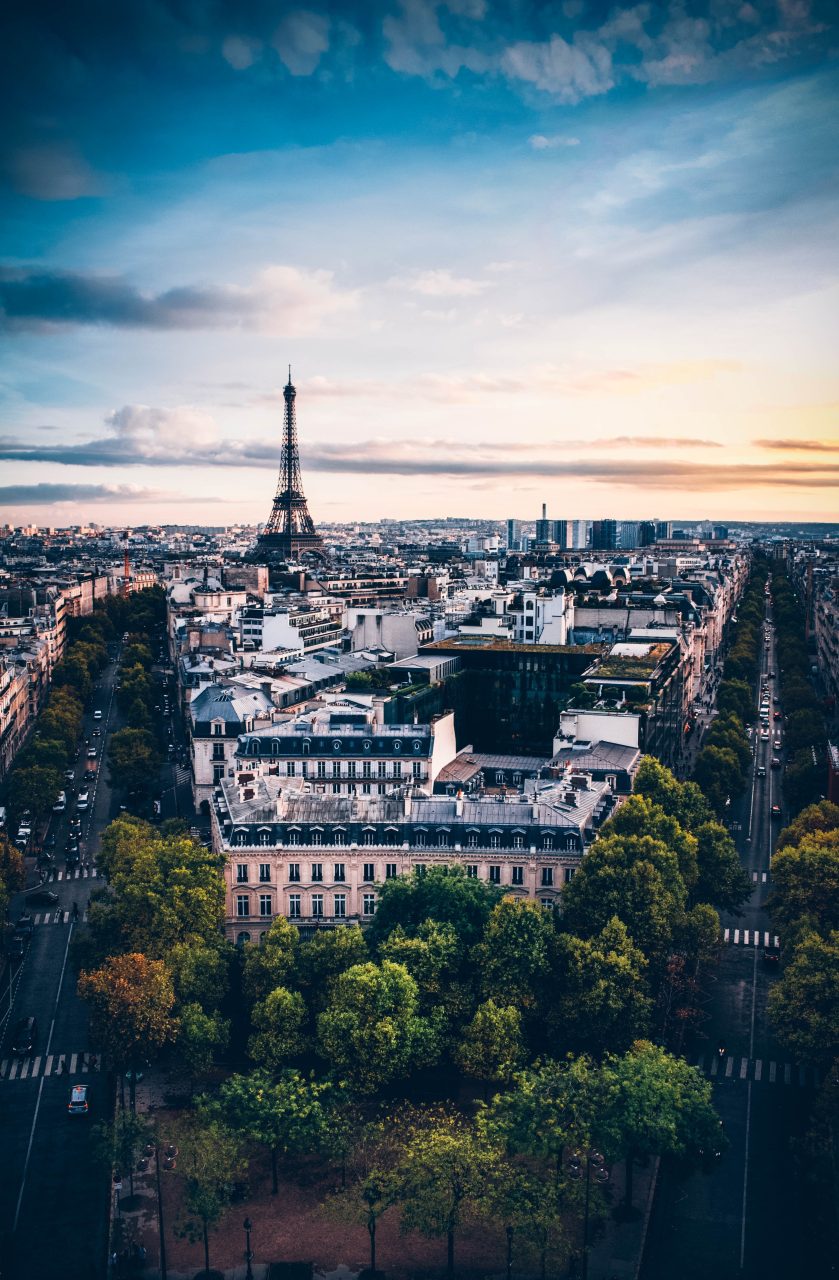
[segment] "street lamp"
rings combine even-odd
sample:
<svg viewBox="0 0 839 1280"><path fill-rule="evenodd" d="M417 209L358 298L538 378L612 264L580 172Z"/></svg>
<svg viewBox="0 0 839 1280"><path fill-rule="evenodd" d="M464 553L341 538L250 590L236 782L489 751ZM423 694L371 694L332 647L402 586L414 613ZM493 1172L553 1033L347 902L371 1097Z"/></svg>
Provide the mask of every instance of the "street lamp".
<svg viewBox="0 0 839 1280"><path fill-rule="evenodd" d="M590 1201L590 1190L592 1174L597 1182L602 1185L608 1182L610 1174L602 1154L593 1150L588 1150L582 1153L576 1152L568 1159L568 1175L575 1180L581 1178L583 1161L585 1162L585 1179L584 1224L582 1270L582 1280L587 1280L588 1272L588 1232Z"/></svg>
<svg viewBox="0 0 839 1280"><path fill-rule="evenodd" d="M506 1280L511 1280L512 1274L512 1250L514 1229L512 1225L506 1225L506 1232L507 1249L506 1262Z"/></svg>
<svg viewBox="0 0 839 1280"><path fill-rule="evenodd" d="M251 1246L251 1238L252 1222L248 1216L244 1221L243 1226L246 1236L246 1247L245 1251L246 1269L246 1280L253 1280L253 1273L251 1264L254 1255Z"/></svg>

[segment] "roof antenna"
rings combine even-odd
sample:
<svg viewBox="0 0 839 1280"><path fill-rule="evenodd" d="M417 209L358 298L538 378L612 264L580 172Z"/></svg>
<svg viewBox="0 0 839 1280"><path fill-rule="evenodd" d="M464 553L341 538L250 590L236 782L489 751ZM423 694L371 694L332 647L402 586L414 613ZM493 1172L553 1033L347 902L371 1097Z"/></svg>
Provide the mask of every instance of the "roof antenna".
<svg viewBox="0 0 839 1280"><path fill-rule="evenodd" d="M288 385L291 385L291 366L289 363L288 368Z"/></svg>

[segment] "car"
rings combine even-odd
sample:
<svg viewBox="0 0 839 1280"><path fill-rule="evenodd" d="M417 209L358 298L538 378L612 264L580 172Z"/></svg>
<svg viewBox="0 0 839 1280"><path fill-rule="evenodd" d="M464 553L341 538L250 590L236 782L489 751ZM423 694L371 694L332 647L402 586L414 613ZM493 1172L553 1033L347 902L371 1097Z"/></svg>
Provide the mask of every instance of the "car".
<svg viewBox="0 0 839 1280"><path fill-rule="evenodd" d="M772 818L781 818L781 806L778 804L773 804L770 811Z"/></svg>
<svg viewBox="0 0 839 1280"><path fill-rule="evenodd" d="M49 906L54 906L58 904L59 898L57 893L39 886L29 891L25 895L28 904L32 903Z"/></svg>
<svg viewBox="0 0 839 1280"><path fill-rule="evenodd" d="M763 764L757 767L757 777L766 777L766 768Z"/></svg>
<svg viewBox="0 0 839 1280"><path fill-rule="evenodd" d="M24 956L28 939L24 935L14 934L6 943L5 951L10 960L20 960Z"/></svg>
<svg viewBox="0 0 839 1280"><path fill-rule="evenodd" d="M97 756L97 748L94 746L90 746L87 751L87 758L90 760L95 760Z"/></svg>
<svg viewBox="0 0 839 1280"><path fill-rule="evenodd" d="M101 731L98 727L93 730L93 737L100 737L101 735Z"/></svg>
<svg viewBox="0 0 839 1280"><path fill-rule="evenodd" d="M763 962L765 967L773 969L779 967L781 956L780 946L771 945L764 948L763 953Z"/></svg>
<svg viewBox="0 0 839 1280"><path fill-rule="evenodd" d="M770 670L768 673L768 677L771 681L775 678L775 674L774 670Z"/></svg>
<svg viewBox="0 0 839 1280"><path fill-rule="evenodd" d="M82 812L87 810L89 806L89 791L86 789L79 792L76 803L77 810Z"/></svg>
<svg viewBox="0 0 839 1280"><path fill-rule="evenodd" d="M763 728L760 735L762 741L768 741L770 736L768 728Z"/></svg>
<svg viewBox="0 0 839 1280"><path fill-rule="evenodd" d="M68 768L64 774L65 781L69 783L73 783L75 776L75 772L73 768Z"/></svg>
<svg viewBox="0 0 839 1280"><path fill-rule="evenodd" d="M15 933L24 934L30 936L32 935L34 928L33 918L30 914L26 913L20 916L15 926Z"/></svg>
<svg viewBox="0 0 839 1280"><path fill-rule="evenodd" d="M73 1115L80 1114L87 1114L89 1109L88 1086L84 1084L75 1084L71 1086L69 1100L67 1106L68 1113Z"/></svg>
<svg viewBox="0 0 839 1280"><path fill-rule="evenodd" d="M780 710L776 709L773 713L773 721L778 722L782 720L782 714Z"/></svg>
<svg viewBox="0 0 839 1280"><path fill-rule="evenodd" d="M29 1056L33 1051L37 1042L38 1027L37 1020L34 1016L20 1018L16 1023L12 1035L10 1045L10 1052L16 1056Z"/></svg>
<svg viewBox="0 0 839 1280"><path fill-rule="evenodd" d="M103 714L101 710L95 710L93 715L94 721L101 721Z"/></svg>
<svg viewBox="0 0 839 1280"><path fill-rule="evenodd" d="M53 812L63 812L66 808L66 794L63 790L58 793L57 798L53 806Z"/></svg>
<svg viewBox="0 0 839 1280"><path fill-rule="evenodd" d="M778 752L781 748L782 744L780 736L776 736L773 741L773 749Z"/></svg>
<svg viewBox="0 0 839 1280"><path fill-rule="evenodd" d="M774 770L781 768L781 761L779 757L773 756L771 760L771 768Z"/></svg>

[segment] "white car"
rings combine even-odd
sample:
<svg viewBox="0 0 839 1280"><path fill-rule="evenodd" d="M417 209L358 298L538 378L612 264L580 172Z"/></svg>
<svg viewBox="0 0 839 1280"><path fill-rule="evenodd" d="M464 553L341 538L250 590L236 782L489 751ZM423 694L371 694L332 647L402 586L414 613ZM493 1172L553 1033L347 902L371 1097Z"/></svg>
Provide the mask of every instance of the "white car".
<svg viewBox="0 0 839 1280"><path fill-rule="evenodd" d="M66 809L66 794L63 790L59 792L56 801L53 806L53 812L57 813L62 812Z"/></svg>
<svg viewBox="0 0 839 1280"><path fill-rule="evenodd" d="M100 721L103 714L101 710L95 710L93 717L95 721Z"/></svg>
<svg viewBox="0 0 839 1280"><path fill-rule="evenodd" d="M761 740L765 741L769 741L769 732L768 728L761 730Z"/></svg>
<svg viewBox="0 0 839 1280"><path fill-rule="evenodd" d="M84 811L88 809L89 805L89 794L88 790L81 790L77 798L76 805L78 811Z"/></svg>

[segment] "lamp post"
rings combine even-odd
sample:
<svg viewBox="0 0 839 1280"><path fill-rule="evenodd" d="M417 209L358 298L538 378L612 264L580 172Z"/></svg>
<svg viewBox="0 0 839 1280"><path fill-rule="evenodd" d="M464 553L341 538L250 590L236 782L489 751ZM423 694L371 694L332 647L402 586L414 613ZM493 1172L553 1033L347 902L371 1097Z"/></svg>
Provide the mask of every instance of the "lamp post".
<svg viewBox="0 0 839 1280"><path fill-rule="evenodd" d="M251 1237L252 1223L249 1217L246 1217L243 1224L246 1237L246 1247L245 1251L246 1269L246 1280L253 1280L252 1261L254 1255L251 1246Z"/></svg>
<svg viewBox="0 0 839 1280"><path fill-rule="evenodd" d="M610 1175L602 1154L593 1150L587 1150L582 1153L574 1153L568 1160L568 1172L570 1177L578 1179L582 1176L582 1165L585 1160L585 1178L584 1223L582 1267L582 1280L588 1280L588 1233L592 1169L595 1180L602 1185L608 1182Z"/></svg>
<svg viewBox="0 0 839 1280"><path fill-rule="evenodd" d="M160 1270L160 1280L167 1280L167 1271L165 1247L164 1220L160 1162L159 1155L159 1144L155 1139L155 1167L156 1173L157 1207L159 1238Z"/></svg>
<svg viewBox="0 0 839 1280"><path fill-rule="evenodd" d="M506 1225L506 1232L507 1249L506 1262L506 1280L511 1280L512 1274L512 1250L514 1229L512 1225Z"/></svg>

